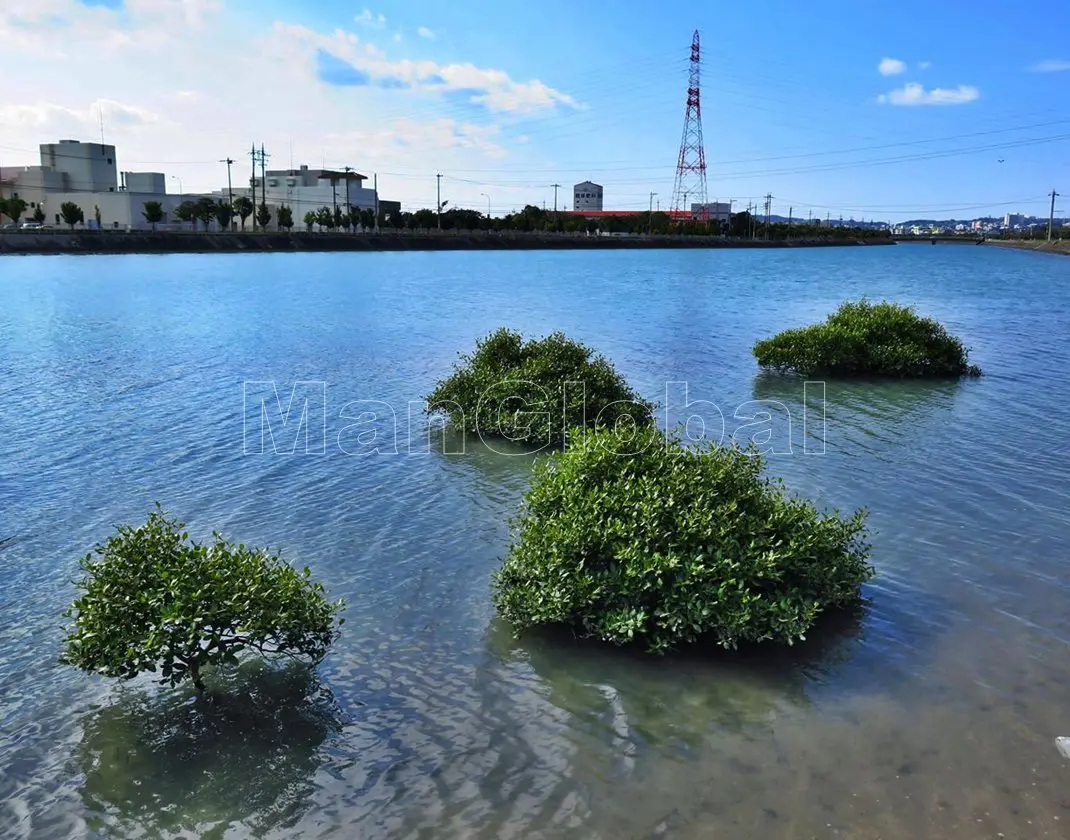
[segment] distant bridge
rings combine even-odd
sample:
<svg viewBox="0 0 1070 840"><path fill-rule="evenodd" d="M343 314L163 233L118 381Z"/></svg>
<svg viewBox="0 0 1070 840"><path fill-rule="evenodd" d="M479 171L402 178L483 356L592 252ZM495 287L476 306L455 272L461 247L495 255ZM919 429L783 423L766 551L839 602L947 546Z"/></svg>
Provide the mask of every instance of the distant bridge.
<svg viewBox="0 0 1070 840"><path fill-rule="evenodd" d="M986 237L981 234L943 235L920 235L903 234L891 236L894 241L899 242L932 243L932 244L941 243L978 244L985 241Z"/></svg>

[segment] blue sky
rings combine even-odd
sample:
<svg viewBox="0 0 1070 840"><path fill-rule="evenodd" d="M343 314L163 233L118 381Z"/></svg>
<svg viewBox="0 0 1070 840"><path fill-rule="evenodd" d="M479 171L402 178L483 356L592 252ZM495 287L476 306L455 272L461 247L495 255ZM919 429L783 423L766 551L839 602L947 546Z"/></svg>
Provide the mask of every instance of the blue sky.
<svg viewBox="0 0 1070 840"><path fill-rule="evenodd" d="M384 2L250 3L213 0L111 0L90 10L80 0L13 0L15 11L0 11L0 36L20 32L20 49L34 51L35 79L19 79L0 106L2 163L20 163L57 130L92 132L102 111L130 168L164 168L199 189L220 187L219 158L242 155L251 139L268 144L274 164L306 162L379 173L382 194L414 207L434 205L435 172L442 172L443 199L500 213L527 202L553 204L553 182L564 185L558 202L571 203L571 183L589 178L605 185L606 208L645 208L651 190L664 207L669 203L682 124L691 33L699 28L703 47L703 119L710 199L732 199L739 206L772 192L774 212L849 218L966 217L1020 210L1046 215L1050 189L1070 195L1070 113L1065 104L1070 72L1070 4L1049 0L1031 4L1028 16L1010 12L1005 4L852 4L767 2L758 7L724 3L558 2ZM144 78L146 41L167 58L161 71ZM100 70L73 83L70 64L81 52ZM219 49L235 56L220 72Z"/></svg>

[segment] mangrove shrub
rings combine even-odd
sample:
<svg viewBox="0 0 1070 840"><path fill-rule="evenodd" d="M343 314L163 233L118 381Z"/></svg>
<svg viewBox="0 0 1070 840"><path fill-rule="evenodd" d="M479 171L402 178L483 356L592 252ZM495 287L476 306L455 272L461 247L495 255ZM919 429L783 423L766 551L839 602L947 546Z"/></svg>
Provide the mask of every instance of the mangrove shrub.
<svg viewBox="0 0 1070 840"><path fill-rule="evenodd" d="M210 543L190 541L182 523L168 517L158 507L142 526L121 526L113 536L81 560L80 595L65 615L74 620L66 635L63 662L110 677L131 678L143 672L159 672L161 682L174 686L188 677L202 691L204 667L237 664L239 653L251 650L263 655L283 655L315 663L322 659L337 633L342 602L329 603L321 585L312 581L307 568L299 572L274 553L229 542L216 533Z"/></svg>
<svg viewBox="0 0 1070 840"><path fill-rule="evenodd" d="M515 526L510 552L492 582L496 609L519 630L542 625L567 625L579 633L618 644L641 640L655 653L704 638L731 649L741 642L791 642L802 637L824 611L854 601L873 571L867 562L863 510L848 517L819 512L811 502L787 495L780 485L762 478L763 459L756 452L706 443L686 447L678 437L648 426L637 430L605 429L575 438L567 449L539 462Z"/></svg>
<svg viewBox="0 0 1070 840"><path fill-rule="evenodd" d="M920 377L952 377L981 374L979 368L968 364L968 351L959 339L951 335L935 320L919 316L912 308L889 302L871 303L864 299L858 302L844 302L824 323L784 331L773 337L756 343L753 352L760 366L781 371L792 371L802 375Z"/></svg>
<svg viewBox="0 0 1070 840"><path fill-rule="evenodd" d="M588 347L557 332L538 340L524 340L521 334L503 328L477 341L475 353L463 356L451 376L439 382L427 399L430 414L444 414L457 430L541 446L561 446L568 428L591 428L616 424L647 425L653 422L654 405L641 399L607 360Z"/></svg>

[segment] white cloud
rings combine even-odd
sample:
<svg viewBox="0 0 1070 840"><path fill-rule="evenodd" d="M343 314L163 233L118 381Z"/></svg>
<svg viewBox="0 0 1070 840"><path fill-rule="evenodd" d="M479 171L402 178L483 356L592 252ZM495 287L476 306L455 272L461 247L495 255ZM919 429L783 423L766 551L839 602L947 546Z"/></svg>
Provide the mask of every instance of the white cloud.
<svg viewBox="0 0 1070 840"><path fill-rule="evenodd" d="M520 82L513 79L503 70L479 67L470 63L454 63L443 65L431 60L389 59L383 51L372 44L360 41L354 34L337 29L332 35L323 35L304 26L276 23L273 43L265 44L264 51L281 50L288 55L295 44L302 44L311 51L322 50L343 61L375 80L402 84L415 91L446 93L465 92L470 103L482 105L494 112L521 114L529 114L562 106L577 109L583 108L572 96L549 86L538 80Z"/></svg>
<svg viewBox="0 0 1070 840"><path fill-rule="evenodd" d="M421 26L417 29L417 33L419 37L431 40L435 39L435 34L432 30L425 26Z"/></svg>
<svg viewBox="0 0 1070 840"><path fill-rule="evenodd" d="M1070 71L1070 61L1064 60L1049 59L1038 63L1029 69L1033 72L1039 72L1043 73L1054 72Z"/></svg>
<svg viewBox="0 0 1070 840"><path fill-rule="evenodd" d="M387 22L385 16L381 13L376 14L367 8L364 8L361 13L354 17L354 22L361 26L373 29L381 29L385 28Z"/></svg>
<svg viewBox="0 0 1070 840"><path fill-rule="evenodd" d="M884 76L891 76L901 74L906 72L907 66L902 60L886 57L881 59L877 68L879 73Z"/></svg>
<svg viewBox="0 0 1070 840"><path fill-rule="evenodd" d="M931 61L922 61L918 63L918 69L922 71L929 69L932 65Z"/></svg>
<svg viewBox="0 0 1070 840"><path fill-rule="evenodd" d="M0 122L10 126L49 131L56 135L74 133L98 135L102 118L107 130L121 131L125 128L150 125L161 121L157 115L142 108L106 99L99 99L81 108L74 108L47 102L30 105L10 105L0 108Z"/></svg>
<svg viewBox="0 0 1070 840"><path fill-rule="evenodd" d="M903 87L891 91L878 97L878 102L898 106L941 105L952 105L969 103L978 99L980 95L979 91L976 87L964 85L951 89L940 88L926 89L919 83L907 83Z"/></svg>

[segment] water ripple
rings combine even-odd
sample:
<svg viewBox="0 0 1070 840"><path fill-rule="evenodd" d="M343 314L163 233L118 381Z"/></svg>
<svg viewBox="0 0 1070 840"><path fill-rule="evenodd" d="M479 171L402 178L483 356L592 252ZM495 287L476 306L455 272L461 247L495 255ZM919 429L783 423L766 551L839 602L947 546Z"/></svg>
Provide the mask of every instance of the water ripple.
<svg viewBox="0 0 1070 840"><path fill-rule="evenodd" d="M1067 812L1065 769L1050 742L1064 731L1070 617L1064 557L1070 513L1070 411L1061 397L1070 390L1070 262L986 249L899 247L788 252L302 254L21 259L0 283L0 570L0 835L13 837L515 838L886 837L1061 836ZM605 352L643 393L665 403L671 423L693 413L665 383L687 382L689 399L715 402L731 436L743 422L734 410L754 400L774 400L769 471L828 508L869 508L877 576L863 611L829 618L801 647L779 651L692 651L660 660L541 633L515 640L489 604L489 577L502 555L534 458L435 433L426 452L427 424L407 412L478 336L503 324L537 335L561 328ZM117 687L58 665L61 620L79 557L118 523L137 520L158 500L202 537L218 527L233 538L276 546L348 600L346 633L314 677L250 669L226 677L242 703L215 710L141 680ZM780 329L822 319L841 299L863 295L914 303L964 337L986 376L963 383L828 382L823 425L796 380L757 373L749 353L754 341ZM285 404L297 379L327 384L326 451L302 454L303 436L273 420L279 453L246 453L242 383L274 379ZM395 408L398 454L359 455L341 407L354 400L382 400ZM393 423L379 416L375 427L389 439Z"/></svg>

